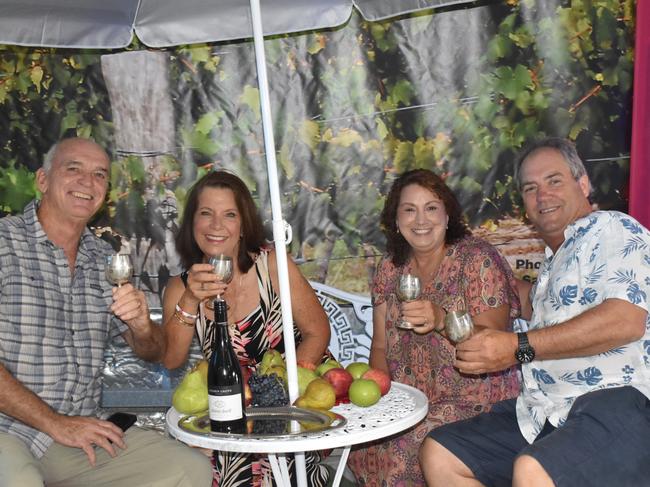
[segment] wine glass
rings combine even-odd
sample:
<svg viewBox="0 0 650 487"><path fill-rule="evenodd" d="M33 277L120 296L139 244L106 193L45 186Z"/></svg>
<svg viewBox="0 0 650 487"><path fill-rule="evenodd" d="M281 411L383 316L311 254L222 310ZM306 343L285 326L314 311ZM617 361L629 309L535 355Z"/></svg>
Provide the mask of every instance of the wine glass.
<svg viewBox="0 0 650 487"><path fill-rule="evenodd" d="M474 328L473 322L471 316L464 310L457 311L451 311L447 313L444 319L445 331L447 338L454 343L459 343L470 337L473 332Z"/></svg>
<svg viewBox="0 0 650 487"><path fill-rule="evenodd" d="M400 276L397 288L397 296L402 301L411 301L419 298L421 291L421 285L420 280L417 276L410 274L404 274ZM397 322L396 327L409 330L414 328L415 326L409 322L402 319Z"/></svg>
<svg viewBox="0 0 650 487"><path fill-rule="evenodd" d="M218 280L219 281L227 284L232 280L233 276L233 263L232 258L223 254L219 254L210 258L209 262L213 267ZM214 301L224 301L219 293Z"/></svg>
<svg viewBox="0 0 650 487"><path fill-rule="evenodd" d="M107 280L113 284L119 287L129 281L133 273L133 266L130 255L117 253L118 254L110 254L105 257L105 272Z"/></svg>

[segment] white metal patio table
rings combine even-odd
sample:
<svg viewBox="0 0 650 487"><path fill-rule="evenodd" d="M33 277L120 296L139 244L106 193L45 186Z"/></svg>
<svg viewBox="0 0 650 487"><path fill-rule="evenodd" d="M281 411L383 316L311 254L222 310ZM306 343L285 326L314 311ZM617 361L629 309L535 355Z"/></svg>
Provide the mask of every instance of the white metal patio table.
<svg viewBox="0 0 650 487"><path fill-rule="evenodd" d="M428 403L426 396L419 390L403 384L392 382L391 389L376 405L364 408L349 404L341 404L331 409L348 420L345 425L337 429L300 433L290 437L284 436L280 438L254 438L244 434L219 437L187 431L179 426L179 421L183 416L173 408L169 409L166 416L167 430L171 436L190 445L209 449L236 452L255 453L264 453L268 455L276 482L280 486L290 486L286 457L287 453L343 448L333 483L334 487L339 486L351 447L360 444L384 438L401 432L420 422L427 415Z"/></svg>

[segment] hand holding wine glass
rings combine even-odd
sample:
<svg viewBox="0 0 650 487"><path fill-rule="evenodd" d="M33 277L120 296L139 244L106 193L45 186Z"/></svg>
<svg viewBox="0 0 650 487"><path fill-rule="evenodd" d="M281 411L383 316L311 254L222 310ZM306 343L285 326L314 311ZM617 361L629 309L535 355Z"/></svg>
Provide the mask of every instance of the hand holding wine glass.
<svg viewBox="0 0 650 487"><path fill-rule="evenodd" d="M113 297L114 303L110 306L113 313L129 325L132 329L148 329L150 323L148 306L143 292L128 284L133 274L134 268L130 255L122 253L108 254L105 259L105 274L108 281L117 286L117 289L113 289Z"/></svg>
<svg viewBox="0 0 650 487"><path fill-rule="evenodd" d="M400 300L406 302L415 300L419 298L421 293L421 285L420 280L417 276L410 274L402 274L399 279L397 289L397 295ZM397 322L396 326L401 329L412 330L415 326L411 323L402 319Z"/></svg>
<svg viewBox="0 0 650 487"><path fill-rule="evenodd" d="M215 275L217 276L217 281L227 284L232 280L234 271L232 258L223 254L219 254L210 258L209 263L213 266ZM215 300L218 301L223 301L220 294L218 294Z"/></svg>

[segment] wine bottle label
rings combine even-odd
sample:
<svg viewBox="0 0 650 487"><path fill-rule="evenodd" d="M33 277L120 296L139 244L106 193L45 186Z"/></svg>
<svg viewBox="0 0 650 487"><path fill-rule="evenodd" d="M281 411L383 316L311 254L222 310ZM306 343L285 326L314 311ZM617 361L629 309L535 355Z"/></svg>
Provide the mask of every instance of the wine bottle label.
<svg viewBox="0 0 650 487"><path fill-rule="evenodd" d="M243 418L242 401L242 394L239 392L233 394L221 395L225 392L221 389L218 396L210 394L208 397L209 401L209 416L212 421L229 421ZM231 389L237 388L241 391L240 387L236 386Z"/></svg>

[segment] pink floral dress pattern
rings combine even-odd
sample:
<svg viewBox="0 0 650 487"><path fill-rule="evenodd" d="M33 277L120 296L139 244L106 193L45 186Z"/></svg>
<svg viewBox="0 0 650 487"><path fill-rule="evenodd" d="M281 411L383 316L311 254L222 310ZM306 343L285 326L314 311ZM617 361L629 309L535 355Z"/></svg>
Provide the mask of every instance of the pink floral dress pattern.
<svg viewBox="0 0 650 487"><path fill-rule="evenodd" d="M419 388L429 399L429 410L426 419L406 432L386 441L360 447L351 452L349 463L361 486L383 486L392 487L425 485L417 459L418 449L429 431L438 426L470 417L490 409L493 404L504 399L515 397L519 391L519 379L515 367L499 373L470 376L461 374L454 367L455 347L437 332L420 335L394 327L400 317L400 303L395 293L396 284L400 275L410 271L410 263L397 269L385 255L380 264L373 284L372 295L374 305L386 302L386 354L392 380ZM448 311L465 309L474 315L505 304L509 305L512 320L520 315L520 307L513 275L508 264L495 248L483 240L469 236L449 246L434 279L423 284L422 297L430 300Z"/></svg>

